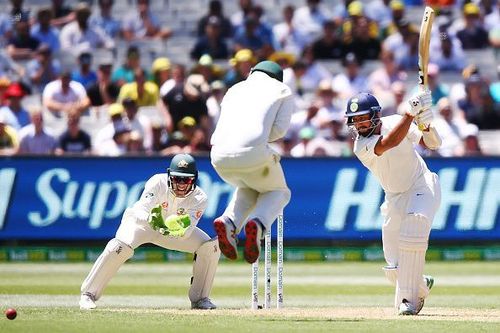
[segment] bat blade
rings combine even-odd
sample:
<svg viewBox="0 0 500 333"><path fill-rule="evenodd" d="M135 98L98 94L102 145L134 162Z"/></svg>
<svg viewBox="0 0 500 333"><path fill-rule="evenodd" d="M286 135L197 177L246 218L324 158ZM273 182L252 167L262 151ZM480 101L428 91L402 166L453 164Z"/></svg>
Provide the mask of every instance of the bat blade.
<svg viewBox="0 0 500 333"><path fill-rule="evenodd" d="M431 36L432 25L434 18L434 10L430 7L426 7L424 13L421 24L420 28L419 43L419 55L418 59L419 75L419 84L422 90L423 89L427 88L428 83L427 74L427 70L429 59L429 47Z"/></svg>

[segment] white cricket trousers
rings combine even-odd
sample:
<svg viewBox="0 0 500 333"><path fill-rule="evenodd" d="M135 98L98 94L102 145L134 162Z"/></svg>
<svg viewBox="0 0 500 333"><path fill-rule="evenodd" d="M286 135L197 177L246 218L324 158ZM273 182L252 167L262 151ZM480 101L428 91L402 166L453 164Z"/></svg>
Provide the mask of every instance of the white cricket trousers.
<svg viewBox="0 0 500 333"><path fill-rule="evenodd" d="M439 207L441 199L441 191L438 177L435 173L427 172L407 191L402 193L386 193L385 197L385 201L381 206L381 213L384 218L384 223L382 227L382 236L384 256L388 266L394 267L398 266L399 256L400 227L402 222L410 213L423 215L428 221L432 221Z"/></svg>
<svg viewBox="0 0 500 333"><path fill-rule="evenodd" d="M236 188L233 195L223 215L229 217L233 222L238 232L242 229L244 225L249 219L258 218L268 231L271 227L278 215L282 213L284 208L289 202L291 194L286 182L280 162L280 156L271 149L266 147L242 149L238 152L227 153L218 151L214 146L211 153L212 164L219 175L224 181Z"/></svg>

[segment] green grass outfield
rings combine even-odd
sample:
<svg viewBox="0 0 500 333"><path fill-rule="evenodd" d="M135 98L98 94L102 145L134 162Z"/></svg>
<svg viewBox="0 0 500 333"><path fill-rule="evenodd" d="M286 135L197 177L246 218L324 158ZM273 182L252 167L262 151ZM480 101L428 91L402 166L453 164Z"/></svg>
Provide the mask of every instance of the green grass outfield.
<svg viewBox="0 0 500 333"><path fill-rule="evenodd" d="M18 316L15 320L0 319L0 333L20 332L114 332L321 332L500 332L500 262L432 262L427 264L426 273L436 276L435 285L419 317L397 317L392 306L393 289L383 276L380 262L339 263L319 262L285 262L284 290L285 294L285 308L281 310L250 310L250 264L221 261L211 296L220 309L210 311L190 310L187 295L192 267L190 263L126 263L109 285L94 311L80 311L78 307L79 287L91 267L91 263L0 263L0 308L4 311L9 307L17 308ZM263 275L261 275L261 300L263 288ZM273 287L273 304L276 291Z"/></svg>

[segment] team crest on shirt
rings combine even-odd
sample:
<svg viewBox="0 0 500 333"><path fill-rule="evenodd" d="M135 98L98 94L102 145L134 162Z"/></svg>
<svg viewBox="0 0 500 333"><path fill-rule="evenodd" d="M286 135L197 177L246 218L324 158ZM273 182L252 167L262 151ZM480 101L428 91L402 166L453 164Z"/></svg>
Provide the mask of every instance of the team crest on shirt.
<svg viewBox="0 0 500 333"><path fill-rule="evenodd" d="M176 165L180 168L187 168L189 164L188 163L188 162L183 159L184 160L182 160Z"/></svg>
<svg viewBox="0 0 500 333"><path fill-rule="evenodd" d="M162 206L163 209L167 209L168 207L168 202L162 202L161 206Z"/></svg>
<svg viewBox="0 0 500 333"><path fill-rule="evenodd" d="M178 208L177 211L177 215L184 215L185 213L185 209L183 208Z"/></svg>
<svg viewBox="0 0 500 333"><path fill-rule="evenodd" d="M202 215L202 211L196 211L195 215L196 219L200 219Z"/></svg>
<svg viewBox="0 0 500 333"><path fill-rule="evenodd" d="M145 197L146 199L154 196L154 193L150 192L146 194Z"/></svg>

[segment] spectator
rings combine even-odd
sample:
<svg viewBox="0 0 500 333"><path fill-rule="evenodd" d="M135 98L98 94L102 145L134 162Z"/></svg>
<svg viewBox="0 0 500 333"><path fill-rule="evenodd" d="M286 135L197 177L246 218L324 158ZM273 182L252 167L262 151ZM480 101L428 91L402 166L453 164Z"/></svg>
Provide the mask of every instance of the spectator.
<svg viewBox="0 0 500 333"><path fill-rule="evenodd" d="M104 141L100 144L97 147L96 153L101 156L122 156L126 154L128 150L128 146L129 142L131 129L129 125L126 121L119 121L112 124L113 131L112 138Z"/></svg>
<svg viewBox="0 0 500 333"><path fill-rule="evenodd" d="M383 67L377 69L370 74L368 78L368 85L369 89L376 97L380 101L387 100L391 87L392 83L399 81L405 82L407 76L406 72L400 70L395 60L393 52L383 49L380 55L380 59L382 63Z"/></svg>
<svg viewBox="0 0 500 333"><path fill-rule="evenodd" d="M202 151L209 152L211 148L206 144L206 140L198 140L199 137L203 138L203 131L197 128L196 120L192 117L186 116L179 121L178 128L179 130L173 133L171 139L168 144L168 146L161 151L161 155L171 155L179 153L187 153L191 154Z"/></svg>
<svg viewBox="0 0 500 333"><path fill-rule="evenodd" d="M152 68L151 68L153 76L154 83L157 85L158 89L167 81L171 78L170 77L171 64L169 59L165 57L161 57L156 59L155 59L152 64Z"/></svg>
<svg viewBox="0 0 500 333"><path fill-rule="evenodd" d="M38 48L36 52L35 58L29 62L26 66L27 76L31 82L31 86L34 93L42 93L46 85L50 82L54 80L59 76L61 71L61 67L59 61L52 58L52 52L50 48L47 44L41 44Z"/></svg>
<svg viewBox="0 0 500 333"><path fill-rule="evenodd" d="M37 39L30 35L30 29L28 20L23 18L18 21L14 22L15 29L15 33L9 41L8 40L7 52L10 57L15 60L28 60L33 58L35 51L38 47L40 43Z"/></svg>
<svg viewBox="0 0 500 333"><path fill-rule="evenodd" d="M107 109L110 120L110 122L108 123L98 131L96 136L92 143L93 143L93 150L97 151L102 144L102 143L112 139L115 132L114 128L115 128L116 124L128 121L124 115L124 106L120 103L111 103Z"/></svg>
<svg viewBox="0 0 500 333"><path fill-rule="evenodd" d="M106 33L110 37L114 39L120 37L121 29L121 21L112 17L112 8L115 0L98 0L99 14L93 13L88 21L90 26L98 27Z"/></svg>
<svg viewBox="0 0 500 333"><path fill-rule="evenodd" d="M295 74L293 68L294 63L296 62L296 58L293 54L281 51L277 51L272 54L267 60L273 61L280 65L283 71L283 83L287 84L295 96L296 93L296 79Z"/></svg>
<svg viewBox="0 0 500 333"><path fill-rule="evenodd" d="M404 82L400 81L396 81L391 84L391 91L393 98L391 99L388 98L384 107L382 111L383 116L387 116L395 114L404 114L405 110L407 106L407 102L405 98L406 96L406 87Z"/></svg>
<svg viewBox="0 0 500 333"><path fill-rule="evenodd" d="M339 94L338 98L343 99L347 102L348 99L357 94L368 90L367 81L367 77L361 73L361 63L358 59L354 53L348 53L342 60L342 65L345 71L336 75L333 80L332 86L337 90Z"/></svg>
<svg viewBox="0 0 500 333"><path fill-rule="evenodd" d="M337 91L333 89L332 80L328 79L324 79L320 81L320 82L316 91L317 99L320 103L321 106L316 116L317 120L317 125L320 129L316 132L316 136L320 137L328 137L329 131L330 133L329 127L331 119L338 119L343 117L343 110L335 103L334 103L337 97Z"/></svg>
<svg viewBox="0 0 500 333"><path fill-rule="evenodd" d="M306 36L307 42L308 44L320 37L324 23L331 18L330 13L324 8L320 6L321 0L306 0L307 5L297 9L294 13L293 22L292 20L294 26L302 35Z"/></svg>
<svg viewBox="0 0 500 333"><path fill-rule="evenodd" d="M221 33L221 22L219 18L215 16L211 16L213 17L208 18L207 22L205 26L205 31L204 35L200 36L197 40L190 54L192 59L199 59L201 56L206 54L210 56L215 59L227 59L229 55L228 47Z"/></svg>
<svg viewBox="0 0 500 333"><path fill-rule="evenodd" d="M53 18L51 22L51 25L59 29L68 23L72 22L75 18L75 14L72 9L64 4L65 0L52 0L52 8Z"/></svg>
<svg viewBox="0 0 500 333"><path fill-rule="evenodd" d="M233 14L230 19L232 25L234 30L241 26L243 23L245 18L252 9L253 9L254 5L252 0L239 0L239 2L240 10Z"/></svg>
<svg viewBox="0 0 500 333"><path fill-rule="evenodd" d="M18 137L16 131L12 127L7 124L6 118L4 114L0 112L0 156L7 156L14 155L17 151L19 146Z"/></svg>
<svg viewBox="0 0 500 333"><path fill-rule="evenodd" d="M152 145L152 128L150 120L146 116L138 114L138 106L136 100L129 98L125 98L122 102L125 112L126 119L127 119L132 131L138 132L143 142L143 150L147 151L147 152L151 151Z"/></svg>
<svg viewBox="0 0 500 333"><path fill-rule="evenodd" d="M73 110L68 113L67 125L67 129L59 138L58 143L58 147L56 150L56 155L69 154L89 154L91 150L91 139L89 135L84 131L80 127L80 116L78 110Z"/></svg>
<svg viewBox="0 0 500 333"><path fill-rule="evenodd" d="M376 21L378 25L382 31L386 32L394 21L396 21L394 14L395 10L397 12L396 17L399 15L401 10L404 14L404 3L398 0L374 0L367 4L366 16L371 20ZM383 35L384 39L388 34Z"/></svg>
<svg viewBox="0 0 500 333"><path fill-rule="evenodd" d="M324 156L328 156L328 142L322 137L317 137L314 128L310 127L305 127L300 130L299 135L300 142L291 149L290 153L292 157L301 157Z"/></svg>
<svg viewBox="0 0 500 333"><path fill-rule="evenodd" d="M9 13L12 20L17 21L21 20L21 19L25 20L29 20L30 15L30 11L28 10L23 9L24 0L10 0L12 8L11 7L10 13Z"/></svg>
<svg viewBox="0 0 500 333"><path fill-rule="evenodd" d="M53 154L57 146L57 140L44 129L43 117L41 109L37 108L30 109L31 124L23 127L19 133L20 142L18 154Z"/></svg>
<svg viewBox="0 0 500 333"><path fill-rule="evenodd" d="M244 24L236 30L233 39L235 51L246 49L250 49L258 59L266 59L273 51L273 42L272 37L265 33L257 16L256 11L252 11L244 18Z"/></svg>
<svg viewBox="0 0 500 333"><path fill-rule="evenodd" d="M294 146L298 143L300 130L305 127L309 127L313 128L315 133L320 127L320 120L318 116L319 109L323 106L321 104L318 100L314 100L313 102L309 104L305 110L301 110L292 114L290 126L286 136L289 141L290 145Z"/></svg>
<svg viewBox="0 0 500 333"><path fill-rule="evenodd" d="M442 143L438 151L439 155L445 157L460 156L464 156L464 146L462 141L462 137L467 124L464 120L456 116L451 103L448 98L444 97L437 102L437 108L439 115L433 122L433 125L439 133L442 141Z"/></svg>
<svg viewBox="0 0 500 333"><path fill-rule="evenodd" d="M469 124L466 129L466 130L463 134L464 156L482 156L483 154L480 145L478 135L478 129L476 125Z"/></svg>
<svg viewBox="0 0 500 333"><path fill-rule="evenodd" d="M41 7L37 14L37 22L31 28L31 36L39 40L40 43L48 45L53 53L58 52L60 48L59 35L59 31L51 25L51 21L53 17L52 11L50 7Z"/></svg>
<svg viewBox="0 0 500 333"><path fill-rule="evenodd" d="M164 82L162 86L160 88L160 97L163 99L169 91L175 87L179 87L184 85L184 83L186 75L186 70L184 65L180 64L175 64L172 66L171 77L171 78Z"/></svg>
<svg viewBox="0 0 500 333"><path fill-rule="evenodd" d="M465 23L465 27L461 30L457 32L457 37L461 42L463 49L480 49L485 48L489 46L488 33L484 28L480 20L480 12L479 8L476 4L472 3L466 3L463 8L463 12Z"/></svg>
<svg viewBox="0 0 500 333"><path fill-rule="evenodd" d="M457 102L461 110L463 110L467 121L477 125L481 129L500 129L500 103L494 103L493 99L489 91L488 85L479 74L473 74L467 79L465 87L466 95L465 97Z"/></svg>
<svg viewBox="0 0 500 333"><path fill-rule="evenodd" d="M210 55L206 54L201 56L198 62L191 72L194 74L201 74L209 84L216 80L220 79L223 73L223 69L219 66L214 64L212 59Z"/></svg>
<svg viewBox="0 0 500 333"><path fill-rule="evenodd" d="M109 57L104 57L99 60L97 75L97 82L90 85L87 89L87 94L91 102L91 106L97 106L108 105L115 102L119 94L120 89L118 85L111 81L111 73L113 64L113 60Z"/></svg>
<svg viewBox="0 0 500 333"><path fill-rule="evenodd" d="M70 52L76 56L85 51L90 52L95 51L95 49L100 48L110 49L114 47L114 41L102 30L98 27L92 26L89 25L89 18L91 14L90 7L84 3L80 3L75 8L75 14L76 20L68 24L61 29L60 38L61 48Z"/></svg>
<svg viewBox="0 0 500 333"><path fill-rule="evenodd" d="M79 69L74 70L71 75L71 79L81 84L87 89L97 81L97 75L92 69L92 54L86 51L79 54L78 59Z"/></svg>
<svg viewBox="0 0 500 333"><path fill-rule="evenodd" d="M140 133L134 130L133 129L130 133L127 145L127 155L142 155L146 153L143 142L143 138L141 137Z"/></svg>
<svg viewBox="0 0 500 333"><path fill-rule="evenodd" d="M230 38L232 35L232 26L230 20L225 17L223 11L223 6L221 0L211 0L209 3L208 13L201 18L198 22L197 34L199 38L204 35L206 30L206 26L212 17L218 18L220 22L220 33L222 38Z"/></svg>
<svg viewBox="0 0 500 333"><path fill-rule="evenodd" d="M210 118L211 122L211 128L214 129L220 115L220 112L222 99L226 91L227 91L226 86L223 81L217 80L212 82L210 86L211 90L210 95L206 102L208 114Z"/></svg>
<svg viewBox="0 0 500 333"><path fill-rule="evenodd" d="M249 49L243 49L236 52L235 57L230 60L232 67L226 74L224 78L224 81L227 87L229 88L235 84L242 81L246 79L250 73L251 68L255 65L256 61L254 57L253 52Z"/></svg>
<svg viewBox="0 0 500 333"><path fill-rule="evenodd" d="M323 35L313 43L313 49L314 55L316 59L341 59L343 55L344 51L344 47L343 42L340 36L340 31L334 20L327 20L323 25Z"/></svg>
<svg viewBox="0 0 500 333"><path fill-rule="evenodd" d="M500 64L498 64L496 69L497 75L497 80L490 84L490 85L489 89L495 103L500 103Z"/></svg>
<svg viewBox="0 0 500 333"><path fill-rule="evenodd" d="M129 41L154 38L168 39L172 34L172 30L168 28L162 28L158 19L152 12L149 6L151 1L147 0L137 0L137 11L131 13L125 17L123 24L122 33L125 40Z"/></svg>
<svg viewBox="0 0 500 333"><path fill-rule="evenodd" d="M11 16L5 13L0 13L0 47L5 47L5 46L12 36L13 32L12 25L12 20Z"/></svg>
<svg viewBox="0 0 500 333"><path fill-rule="evenodd" d="M355 53L358 58L362 61L369 59L377 59L380 51L380 42L378 38L379 31L376 22L370 20L364 15L363 6L360 1L354 1L349 4L348 9L349 18L344 21L342 25L342 30L344 45L346 51Z"/></svg>
<svg viewBox="0 0 500 333"><path fill-rule="evenodd" d="M7 89L11 84L11 81L5 76L0 76L0 107L6 104L7 103L7 99L5 98L4 94Z"/></svg>
<svg viewBox="0 0 500 333"><path fill-rule="evenodd" d="M30 123L30 116L28 112L23 108L22 103L22 99L25 95L25 92L19 83L12 83L6 90L4 93L4 97L5 97L7 101L6 105L0 108L0 114L4 115L4 120L12 127L16 130L19 130Z"/></svg>
<svg viewBox="0 0 500 333"><path fill-rule="evenodd" d="M134 82L124 84L120 89L120 92L118 98L119 101L123 101L127 98L137 101L137 105L140 107L145 106L155 106L159 99L159 92L158 88L155 83L146 80L146 74L142 67L134 70Z"/></svg>
<svg viewBox="0 0 500 333"><path fill-rule="evenodd" d="M448 96L448 88L442 83L440 83L439 78L440 70L437 65L433 63L428 63L428 87L432 94L432 102L435 106L439 100L444 97Z"/></svg>
<svg viewBox="0 0 500 333"><path fill-rule="evenodd" d="M174 131L179 130L178 125L180 120L186 116L190 116L195 119L196 123L204 130L208 133L211 129L206 102L206 98L209 92L209 86L201 74L191 74L187 79L184 85L175 87L162 99L171 117Z"/></svg>
<svg viewBox="0 0 500 333"><path fill-rule="evenodd" d="M306 69L304 74L300 78L300 83L303 90L311 92L315 91L318 86L320 81L324 79L332 79L332 75L324 66L317 62L311 45L304 49L302 56L302 60L306 65Z"/></svg>
<svg viewBox="0 0 500 333"><path fill-rule="evenodd" d="M126 58L125 63L114 71L112 75L111 80L121 87L123 84L133 82L134 80L134 71L140 68L140 51L138 47L134 45L128 47L126 54Z"/></svg>
<svg viewBox="0 0 500 333"><path fill-rule="evenodd" d="M71 75L68 70L64 70L60 75L59 79L53 81L46 85L45 90L44 88L42 98L44 107L45 107L54 114L59 117L64 113L66 113L73 109L77 109L80 113L87 109L90 105L90 101L83 86L79 83L71 80Z"/></svg>
<svg viewBox="0 0 500 333"><path fill-rule="evenodd" d="M286 5L283 9L283 22L277 24L273 26L272 30L274 37L274 44L276 49L289 53L293 54L295 56L299 56L304 48L308 42L307 36L303 34L301 30L296 28L293 22L295 7L292 5Z"/></svg>
<svg viewBox="0 0 500 333"><path fill-rule="evenodd" d="M441 32L439 40L439 47L433 48L430 54L430 61L434 63L438 66L441 71L461 72L464 68L466 64L466 58L462 48L459 40L455 37L451 35L446 32Z"/></svg>

